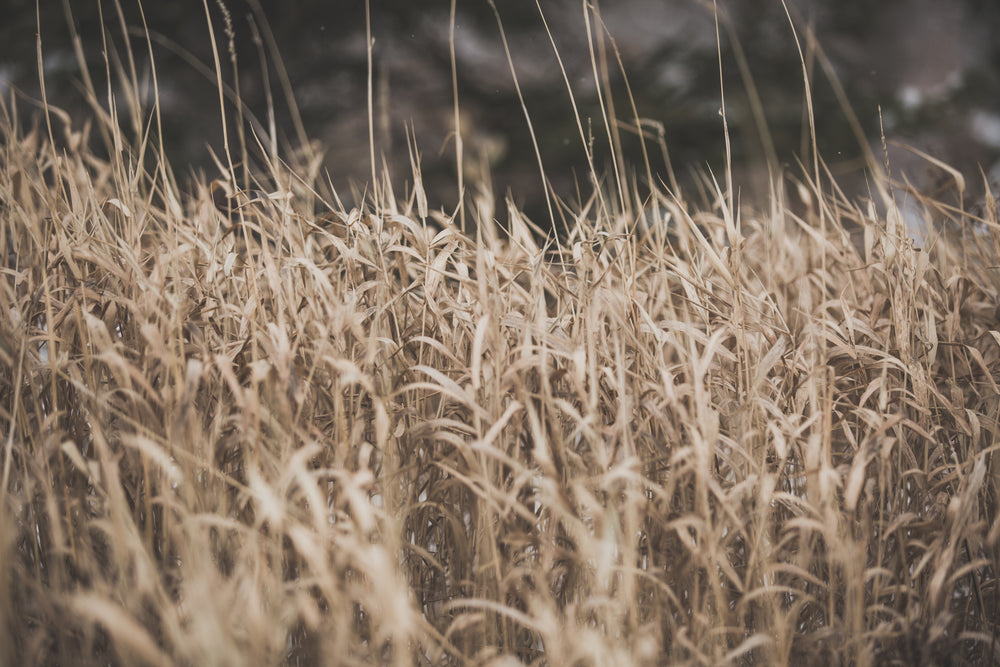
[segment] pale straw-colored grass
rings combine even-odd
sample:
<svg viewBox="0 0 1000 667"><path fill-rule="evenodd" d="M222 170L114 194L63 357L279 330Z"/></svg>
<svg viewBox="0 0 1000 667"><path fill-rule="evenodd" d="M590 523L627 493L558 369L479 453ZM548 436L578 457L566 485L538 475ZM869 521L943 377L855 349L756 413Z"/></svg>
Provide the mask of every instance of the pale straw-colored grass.
<svg viewBox="0 0 1000 667"><path fill-rule="evenodd" d="M479 664L515 660L553 664L986 664L1000 659L998 419L1000 225L992 206L977 220L928 199L920 203L955 229L915 248L891 199L885 215L860 208L809 179L793 212L778 181L769 209L733 213L722 191L703 211L662 192L642 214L644 233L633 232L636 220L596 201L576 212L558 246L545 246L512 206L507 230L496 229L494 203L483 194L467 212L478 231L466 234L415 195L393 198L390 182L365 210L340 210L314 162L266 163L253 194L235 178L179 186L155 141L128 138L113 114L94 121L117 149L100 158L80 121L48 108L50 128L24 120L9 100L3 109L0 169L0 433L3 437L0 503L0 661L4 664Z"/></svg>

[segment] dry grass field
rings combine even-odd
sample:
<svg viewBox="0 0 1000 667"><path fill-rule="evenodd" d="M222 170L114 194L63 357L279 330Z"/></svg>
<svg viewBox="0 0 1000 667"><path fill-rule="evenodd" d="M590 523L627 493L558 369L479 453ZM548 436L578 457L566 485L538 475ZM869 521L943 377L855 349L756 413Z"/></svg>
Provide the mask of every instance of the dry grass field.
<svg viewBox="0 0 1000 667"><path fill-rule="evenodd" d="M873 206L849 201L818 164L794 177L775 174L771 200L756 208L734 205L736 186L706 179L707 202L697 205L677 192L606 183L576 209L553 202L565 229L547 242L528 219L466 182L465 227L422 196L417 161L410 186L380 182L357 209L345 210L310 152L289 152L285 162L230 125L232 157L221 156L217 177L177 178L157 137L155 111L127 86L110 113L107 93L87 84L96 114L84 119L7 98L0 110L0 665L616 664L989 664L1000 661L1000 461L1000 225L991 198L977 215L913 193L908 195L938 228L917 247L906 232L900 202L873 171ZM245 175L240 151L260 166Z"/></svg>

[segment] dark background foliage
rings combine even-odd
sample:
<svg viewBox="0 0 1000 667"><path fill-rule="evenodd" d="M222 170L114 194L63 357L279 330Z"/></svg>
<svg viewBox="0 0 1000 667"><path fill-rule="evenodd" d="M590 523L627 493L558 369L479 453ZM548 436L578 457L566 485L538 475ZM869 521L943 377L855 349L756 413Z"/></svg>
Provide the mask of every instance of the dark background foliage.
<svg viewBox="0 0 1000 667"><path fill-rule="evenodd" d="M875 5L859 0L795 0L789 3L801 26L812 25L844 85L871 144L881 151L879 108L887 135L929 152L973 175L980 166L989 173L1000 153L1000 48L992 37L1000 25L1000 7L986 0L893 0ZM601 17L619 50L640 117L662 123L672 162L683 182L691 169L724 166L715 29L710 2L620 0L601 4ZM456 200L449 34L450 1L382 2L372 1L376 141L400 183L410 175L405 128L413 127L432 204L451 206ZM321 139L333 183L347 195L347 181L369 181L365 7L363 0L281 2L262 0L260 4L290 77L308 137ZM510 193L526 210L540 215L542 194L536 158L506 60L494 12L485 0L465 0L457 5L456 46L466 157L474 165L482 155L490 165L497 197ZM203 4L191 1L144 4L147 25L152 33L168 151L176 164L212 168L206 145L222 149L215 80L195 69L178 54L183 51L212 67L211 45ZM497 2L549 177L558 193L571 199L578 183L587 192L585 155L562 76L533 0ZM796 46L781 3L776 0L722 1L764 104L779 161L792 165L804 146L802 76ZM571 80L582 117L594 136L599 170L611 168L581 4L559 0L541 3ZM232 19L242 95L258 118L267 119L264 66L274 93L277 126L292 147L298 143L270 53L263 67L249 20L255 13L247 0L230 0L224 4ZM750 110L732 42L723 25L722 48L734 157L747 193L763 185L765 152ZM0 7L0 91L12 84L37 97L35 2L7 0ZM70 43L64 3L49 1L40 6L40 28L50 102L73 108L81 103L74 80L80 78ZM860 182L861 151L818 64L812 71L820 150L836 174ZM112 48L121 50L125 39L112 2L68 2L89 63L99 81L104 77L99 4ZM893 167L923 187L935 187L935 171L904 152L893 155ZM617 112L627 122L632 116L626 89L608 42L609 63ZM227 44L222 12L214 0L208 4L220 48ZM622 134L627 163L640 164L643 155L633 134ZM142 24L137 3L123 2L126 25L137 30ZM662 152L650 145L656 176L666 179ZM132 49L144 54L145 41L132 31ZM222 53L225 78L233 80L227 53Z"/></svg>

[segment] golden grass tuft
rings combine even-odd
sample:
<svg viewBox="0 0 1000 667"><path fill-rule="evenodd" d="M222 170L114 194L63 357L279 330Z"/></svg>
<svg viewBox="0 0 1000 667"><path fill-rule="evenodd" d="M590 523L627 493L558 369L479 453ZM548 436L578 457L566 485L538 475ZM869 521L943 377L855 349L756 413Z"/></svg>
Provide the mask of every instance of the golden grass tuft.
<svg viewBox="0 0 1000 667"><path fill-rule="evenodd" d="M886 216L861 209L816 182L800 187L807 203L796 213L777 194L766 214L733 213L722 202L701 212L661 193L638 235L628 218L581 211L557 250L539 245L526 220L512 208L507 233L496 233L490 198L477 201L478 232L467 236L415 195L369 207L334 211L314 164L269 167L252 193L230 180L198 179L188 193L173 181L164 155L145 140L100 158L82 129L50 107L51 131L26 126L5 102L0 165L0 431L3 449L0 503L0 662L7 664L500 664L510 660L555 664L982 664L999 660L1000 468L997 464L1000 224L992 207L980 219L922 200L935 216L950 216L956 230L915 248L890 200ZM118 138L122 128L108 115L100 130Z"/></svg>

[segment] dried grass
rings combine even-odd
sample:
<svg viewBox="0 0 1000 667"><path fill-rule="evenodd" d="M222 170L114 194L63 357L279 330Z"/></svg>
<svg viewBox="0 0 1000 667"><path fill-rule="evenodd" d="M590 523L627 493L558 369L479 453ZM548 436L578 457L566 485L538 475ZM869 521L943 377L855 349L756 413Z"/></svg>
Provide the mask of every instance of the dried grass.
<svg viewBox="0 0 1000 667"><path fill-rule="evenodd" d="M511 660L565 664L950 664L1000 661L998 412L1000 224L992 207L979 220L926 199L920 204L957 228L916 249L890 200L886 216L863 210L813 181L799 188L807 203L795 213L777 193L767 213L732 215L722 194L703 212L661 193L634 234L635 219L593 205L577 213L558 250L540 247L526 220L511 206L506 234L493 228L494 203L484 194L475 203L478 232L468 236L414 195L395 200L388 182L377 206L337 211L313 161L287 168L271 160L252 193L232 179L179 189L161 151L140 134L130 145L113 113L96 121L118 149L101 159L82 127L49 107L50 132L20 121L15 106L4 102L0 167L0 307L0 432L3 436L0 524L0 662L7 664L498 664Z"/></svg>

